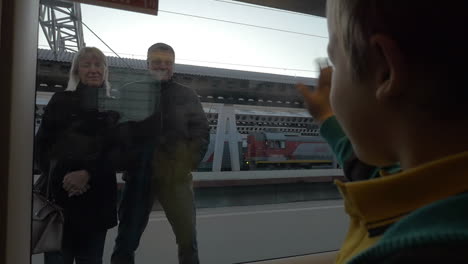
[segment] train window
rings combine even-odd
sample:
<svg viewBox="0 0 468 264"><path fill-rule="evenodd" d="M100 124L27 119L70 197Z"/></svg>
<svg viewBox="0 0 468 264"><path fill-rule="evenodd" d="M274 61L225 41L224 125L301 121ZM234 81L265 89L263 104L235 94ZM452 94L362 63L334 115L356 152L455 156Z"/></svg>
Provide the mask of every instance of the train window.
<svg viewBox="0 0 468 264"><path fill-rule="evenodd" d="M280 147L281 149L285 149L286 147L286 142L284 141L280 141Z"/></svg>
<svg viewBox="0 0 468 264"><path fill-rule="evenodd" d="M159 0L158 16L80 3L85 2L118 2L106 0L75 1L41 0L37 67L35 160L37 164L36 187L44 189L47 176L52 174L53 194L58 204L66 209L67 231L91 228L108 231L103 262L109 264L118 231L117 219L123 229L129 218L144 224L150 211L150 219L137 252L138 263L177 263L177 250L165 248L157 252L170 257L150 261L146 256L153 255L151 237L161 225L168 230L156 239L173 239L171 224L175 232L186 227L193 232L193 216L197 211L199 232L202 263L236 263L302 253L271 251L241 253L237 259L232 252L220 257L209 240L216 233L223 233L213 226L222 222L237 224L244 220L234 221L248 214L254 219L278 210L283 213L315 206L323 200L331 200L340 207L340 196L332 181L343 176L336 168L332 152L318 134L318 127L308 113L295 89L298 81L311 85L316 84L317 70L313 62L315 58L325 57L328 36L325 18L258 6L230 0ZM42 264L43 255L36 255L33 264ZM189 216L183 221L171 213ZM192 226L175 226L186 221ZM146 1L119 1L121 2L150 3ZM83 217L93 215L93 221ZM116 214L120 205L120 217ZM145 228L138 226L131 230Z"/></svg>

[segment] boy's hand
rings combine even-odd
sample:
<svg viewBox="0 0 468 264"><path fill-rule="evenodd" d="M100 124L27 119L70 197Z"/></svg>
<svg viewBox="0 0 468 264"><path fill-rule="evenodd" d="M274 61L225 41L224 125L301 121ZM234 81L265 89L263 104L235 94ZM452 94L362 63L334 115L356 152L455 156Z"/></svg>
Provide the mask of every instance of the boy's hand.
<svg viewBox="0 0 468 264"><path fill-rule="evenodd" d="M329 98L330 96L331 79L333 70L331 66L320 69L320 74L318 80L318 84L312 92L306 85L300 83L296 85L297 90L301 93L304 98L305 103L307 108L309 112L315 119L320 124L330 117L334 115L333 111L332 111Z"/></svg>

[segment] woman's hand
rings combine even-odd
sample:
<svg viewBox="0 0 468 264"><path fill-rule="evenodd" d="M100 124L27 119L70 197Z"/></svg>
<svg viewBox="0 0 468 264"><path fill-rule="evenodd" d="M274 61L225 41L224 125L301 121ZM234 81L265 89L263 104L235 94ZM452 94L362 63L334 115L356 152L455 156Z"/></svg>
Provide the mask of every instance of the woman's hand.
<svg viewBox="0 0 468 264"><path fill-rule="evenodd" d="M296 85L297 90L301 93L304 98L305 103L307 108L309 112L315 119L320 124L330 117L334 115L330 103L330 95L331 79L333 70L331 66L320 69L320 74L318 79L318 83L314 90L310 91L308 87L300 83Z"/></svg>
<svg viewBox="0 0 468 264"><path fill-rule="evenodd" d="M89 173L85 170L80 170L78 171L73 171L66 174L63 180L63 189L67 191L69 195L69 197L80 195L84 193L89 190L90 186L89 187L88 182L90 177Z"/></svg>

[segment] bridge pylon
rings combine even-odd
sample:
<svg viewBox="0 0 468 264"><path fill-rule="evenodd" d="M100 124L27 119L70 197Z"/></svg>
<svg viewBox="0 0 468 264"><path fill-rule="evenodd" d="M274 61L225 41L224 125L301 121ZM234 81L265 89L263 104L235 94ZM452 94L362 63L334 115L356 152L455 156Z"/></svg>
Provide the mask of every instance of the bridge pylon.
<svg viewBox="0 0 468 264"><path fill-rule="evenodd" d="M40 3L39 24L51 49L57 57L57 52L68 51L75 52L85 46L83 35L81 9L80 4L59 0L41 0Z"/></svg>

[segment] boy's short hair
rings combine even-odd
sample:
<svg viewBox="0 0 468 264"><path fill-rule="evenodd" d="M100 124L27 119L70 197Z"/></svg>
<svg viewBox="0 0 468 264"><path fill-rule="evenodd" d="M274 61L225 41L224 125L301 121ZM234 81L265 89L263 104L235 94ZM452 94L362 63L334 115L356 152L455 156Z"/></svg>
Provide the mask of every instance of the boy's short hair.
<svg viewBox="0 0 468 264"><path fill-rule="evenodd" d="M156 43L149 47L147 53L147 57L152 52L160 50L162 51L169 52L175 57L175 53L173 48L169 45L164 43Z"/></svg>
<svg viewBox="0 0 468 264"><path fill-rule="evenodd" d="M328 0L327 7L327 15L330 23L334 29L338 41L348 57L353 71L353 78L364 79L370 71L368 55L370 37L375 34L384 34L395 40L404 56L412 73L421 75L421 86L427 85L437 87L444 90L429 92L433 95L422 95L426 101L443 100L435 103L444 105L468 99L468 91L464 76L468 56L468 43L467 39L468 27L466 17L468 10L468 1L458 0L452 1L418 0ZM446 98L440 96L445 94Z"/></svg>

